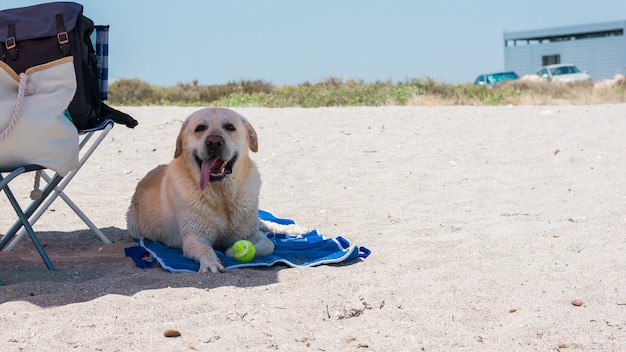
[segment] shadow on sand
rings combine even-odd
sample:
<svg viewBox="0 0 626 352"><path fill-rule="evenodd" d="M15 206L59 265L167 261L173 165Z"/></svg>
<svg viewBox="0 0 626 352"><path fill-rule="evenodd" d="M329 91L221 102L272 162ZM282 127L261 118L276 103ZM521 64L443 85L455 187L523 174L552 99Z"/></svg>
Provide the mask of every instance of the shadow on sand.
<svg viewBox="0 0 626 352"><path fill-rule="evenodd" d="M276 266L268 268L248 268L234 269L221 274L170 273L159 267L148 269L138 269L130 258L125 257L124 249L136 245L124 229L111 227L101 229L114 243L105 245L89 230L70 232L39 232L38 236L57 271L51 271L46 268L30 239L24 238L11 252L0 252L0 277L4 284L0 289L0 304L12 301L27 301L42 307L50 307L90 301L109 294L132 296L140 291L167 288L191 287L206 290L224 286L247 287L269 285L277 282L278 272L285 266Z"/></svg>

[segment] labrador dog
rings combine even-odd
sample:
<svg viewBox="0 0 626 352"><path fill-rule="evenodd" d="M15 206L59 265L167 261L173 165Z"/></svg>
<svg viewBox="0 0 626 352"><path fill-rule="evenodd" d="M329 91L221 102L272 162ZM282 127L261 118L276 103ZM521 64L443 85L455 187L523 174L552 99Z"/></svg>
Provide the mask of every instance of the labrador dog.
<svg viewBox="0 0 626 352"><path fill-rule="evenodd" d="M232 247L235 242L242 239L250 240L255 246L257 257L272 254L274 247L273 243L265 236L264 232L295 234L307 233L306 229L296 225L281 225L271 222L261 221L258 217L258 206L261 181L259 173L248 152L258 152L257 133L246 119L232 110L220 108L205 108L194 113L185 120L177 137L174 158L169 164L158 166L147 174L137 185L127 216L128 229L132 237L159 241L169 247L182 248L184 255L198 262L202 273L223 271L224 267L213 249L221 250L228 256L233 256Z"/></svg>

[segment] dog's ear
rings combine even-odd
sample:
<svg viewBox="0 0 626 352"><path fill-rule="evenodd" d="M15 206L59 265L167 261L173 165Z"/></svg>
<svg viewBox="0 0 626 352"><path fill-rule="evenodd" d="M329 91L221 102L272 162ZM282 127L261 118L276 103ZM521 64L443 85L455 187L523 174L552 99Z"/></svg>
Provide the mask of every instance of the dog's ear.
<svg viewBox="0 0 626 352"><path fill-rule="evenodd" d="M176 150L175 148L174 158L175 158L179 157L182 153L182 144L181 135L179 134L176 141Z"/></svg>
<svg viewBox="0 0 626 352"><path fill-rule="evenodd" d="M257 134L255 130L251 124L245 119L243 119L244 124L246 128L248 135L248 139L249 147L251 151L256 152L258 151L258 141Z"/></svg>
<svg viewBox="0 0 626 352"><path fill-rule="evenodd" d="M183 142L182 137L185 129L188 123L188 119L186 120L185 120L181 127L181 129L178 135L176 142L176 147L174 155L174 159L178 157L182 154L183 150Z"/></svg>

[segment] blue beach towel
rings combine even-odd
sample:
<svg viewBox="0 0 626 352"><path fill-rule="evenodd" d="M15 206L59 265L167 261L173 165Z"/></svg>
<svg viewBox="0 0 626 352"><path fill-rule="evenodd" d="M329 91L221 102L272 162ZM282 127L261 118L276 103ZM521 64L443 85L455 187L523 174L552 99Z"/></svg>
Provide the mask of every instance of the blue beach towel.
<svg viewBox="0 0 626 352"><path fill-rule="evenodd" d="M277 264L283 264L291 267L308 266L315 266L325 264L335 264L368 257L371 252L367 248L351 245L344 237L326 238L314 230L306 234L297 236L267 233L268 238L274 242L275 248L271 255L255 258L251 262L245 263L238 262L219 251L215 251L217 255L224 265L226 270L243 267L270 266ZM158 263L166 270L172 272L197 272L200 264L184 256L181 249L169 248L158 242L154 242L147 239L140 239L138 246L127 248L125 250L127 256L133 259L138 267L143 268L153 267ZM268 212L260 210L259 215L260 219L283 224L294 224L293 220L278 218ZM145 260L146 253L153 258L149 261Z"/></svg>

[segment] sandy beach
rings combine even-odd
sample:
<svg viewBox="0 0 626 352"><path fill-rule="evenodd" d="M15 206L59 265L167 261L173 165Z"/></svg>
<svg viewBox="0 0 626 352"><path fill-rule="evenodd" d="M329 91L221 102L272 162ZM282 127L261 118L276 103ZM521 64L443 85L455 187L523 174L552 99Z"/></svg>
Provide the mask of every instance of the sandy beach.
<svg viewBox="0 0 626 352"><path fill-rule="evenodd" d="M34 227L57 270L49 272L27 237L10 252L0 252L0 351L526 351L626 351L626 104L611 105L569 106L292 108L281 109L233 108L250 120L259 135L259 152L252 155L262 174L261 209L289 218L328 237L341 236L372 251L368 258L345 264L302 268L276 267L232 270L221 274L169 273L160 268L138 269L123 251L134 244L126 232L126 211L137 182L154 166L171 161L181 122L198 107L120 107L140 122L135 130L117 125L65 191L114 243L105 245L59 198ZM5 195L0 196L0 234L12 224L14 215ZM25 205L34 179L28 174L13 187ZM180 337L164 337L166 330L179 331Z"/></svg>

